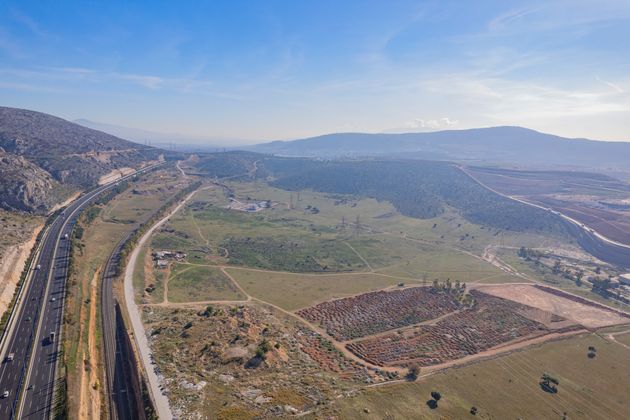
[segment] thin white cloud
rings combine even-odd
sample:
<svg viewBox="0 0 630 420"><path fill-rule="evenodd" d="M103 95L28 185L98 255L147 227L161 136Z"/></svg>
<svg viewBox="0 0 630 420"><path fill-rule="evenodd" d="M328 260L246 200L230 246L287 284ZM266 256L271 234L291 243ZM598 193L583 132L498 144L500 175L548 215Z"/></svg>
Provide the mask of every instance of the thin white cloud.
<svg viewBox="0 0 630 420"><path fill-rule="evenodd" d="M28 55L22 47L18 43L15 38L10 35L4 28L0 27L0 49L10 56L16 59L25 59Z"/></svg>
<svg viewBox="0 0 630 420"><path fill-rule="evenodd" d="M488 29L491 31L499 31L504 29L511 24L528 16L539 12L545 8L542 7L538 7L534 8L526 8L514 10L509 11L498 16L491 20L488 24Z"/></svg>
<svg viewBox="0 0 630 420"><path fill-rule="evenodd" d="M617 92L622 94L626 92L618 85L612 82L601 79L599 76L595 76L596 80L605 85L611 88Z"/></svg>
<svg viewBox="0 0 630 420"><path fill-rule="evenodd" d="M473 107L475 115L483 115L497 121L510 122L544 120L555 118L590 116L621 112L630 112L630 105L628 95L620 95L618 91L603 90L593 86L570 90L537 83L491 78L479 78L474 75L454 74L423 82L422 84L427 91L444 95L460 105Z"/></svg>
<svg viewBox="0 0 630 420"><path fill-rule="evenodd" d="M26 92L56 93L63 93L63 90L49 87L25 83L20 83L6 82L0 81L0 89L6 90L10 90Z"/></svg>
<svg viewBox="0 0 630 420"><path fill-rule="evenodd" d="M113 72L105 75L112 78L131 82L147 88L153 90L161 89L164 85L165 81L162 77L147 75L129 74Z"/></svg>
<svg viewBox="0 0 630 420"><path fill-rule="evenodd" d="M435 130L449 128L453 128L457 126L460 122L447 117L443 117L438 119L427 119L417 118L412 120L405 123L404 127L408 129L426 129Z"/></svg>
<svg viewBox="0 0 630 420"><path fill-rule="evenodd" d="M14 8L10 9L10 15L13 20L21 25L37 36L41 38L50 38L53 36L49 32L42 30L40 26L34 19L20 11Z"/></svg>
<svg viewBox="0 0 630 420"><path fill-rule="evenodd" d="M12 68L0 68L0 76L4 78L6 82L13 82L17 84L35 80L45 83L57 84L58 82L73 83L82 83L105 84L113 81L130 83L151 90L169 90L186 93L190 92L202 94L213 94L212 89L214 85L213 81L185 78L170 78L153 75L147 75L121 72L101 71L93 69L77 67L47 67L30 69ZM219 96L230 97L228 93L213 92ZM236 94L231 96L235 98Z"/></svg>

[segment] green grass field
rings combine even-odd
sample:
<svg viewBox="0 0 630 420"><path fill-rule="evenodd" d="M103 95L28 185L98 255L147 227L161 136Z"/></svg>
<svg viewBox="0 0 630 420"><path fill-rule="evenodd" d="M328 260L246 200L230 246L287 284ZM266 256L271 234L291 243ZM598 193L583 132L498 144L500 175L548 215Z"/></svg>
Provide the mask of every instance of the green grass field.
<svg viewBox="0 0 630 420"><path fill-rule="evenodd" d="M139 250L138 255L134 269L133 278L134 294L137 302L142 295L145 285L144 281L146 276L144 263L147 256L147 246L145 245Z"/></svg>
<svg viewBox="0 0 630 420"><path fill-rule="evenodd" d="M293 210L288 209L291 192L271 187L261 182L256 183L230 183L236 195L260 199L269 199L281 203L271 211L276 215L290 215L310 224L333 227L339 225L343 217L351 231L358 215L360 226L371 232L388 232L393 235L403 233L411 238L416 238L430 243L434 242L472 250L481 251L489 242L504 246L550 246L559 244L558 239L531 233L518 233L472 224L461 217L457 211L451 209L439 217L428 219L420 219L403 216L390 203L369 198L358 199L354 197L321 193L310 191L301 191L299 195L301 201L297 202L297 193L293 193ZM315 215L304 211L307 206L316 207L321 211Z"/></svg>
<svg viewBox="0 0 630 420"><path fill-rule="evenodd" d="M438 218L423 220L400 216L390 204L370 199L357 200L350 197L329 195L305 191L300 193L299 201L295 192L292 200L289 192L273 188L261 183L233 183L230 185L239 199L263 200L269 199L276 203L274 207L259 213L247 213L225 209L227 198L220 188L200 191L186 207L171 219L170 225L176 232L155 234L153 241L154 248L182 249L194 253L198 259L210 259L249 267L302 272L364 270L363 264L345 246L333 246L330 242L348 242L377 270L438 251L448 263L460 257L466 260L473 258L452 250L456 248L478 253L489 243L540 243L540 236L499 232L468 223L454 213L448 213ZM317 260L324 259L321 266L328 266L327 270L307 264L298 267L290 265L289 260L303 258L311 255ZM285 255L287 250L273 244L295 242L298 251ZM471 265L465 261L460 269L456 266L452 271L468 271ZM493 266L482 270L484 276L496 274ZM444 272L444 267L430 267L423 271ZM237 252L225 258L225 248L230 248ZM320 210L314 214L304 209L310 206ZM327 259L330 255L339 256L339 261ZM272 261L274 255L280 255L280 261ZM289 201L293 201L293 208L289 208ZM480 271L478 267L472 271Z"/></svg>
<svg viewBox="0 0 630 420"><path fill-rule="evenodd" d="M553 242L555 240L535 235L502 232L468 223L452 211L437 218L424 220L402 216L387 202L304 191L299 194L273 188L261 182L230 182L230 187L238 200L272 200L273 207L257 213L247 213L225 208L229 202L226 192L218 186L200 190L182 210L172 217L165 229L152 237L152 249L175 249L187 252L189 262L196 264L229 265L255 269L291 273L339 273L339 277L325 278L232 270L239 284L253 296L286 308L296 309L327 298L358 293L402 282L431 283L435 278L442 282L449 278L453 281L493 283L520 282L524 279L509 274L471 254L479 255L488 244L505 244ZM345 272L362 272L367 275L345 277ZM371 271L391 277L368 275ZM307 211L314 207L318 212Z"/></svg>
<svg viewBox="0 0 630 420"><path fill-rule="evenodd" d="M304 274L278 273L232 268L228 268L227 272L237 281L246 292L252 296L280 307L287 310L296 310L322 301L380 289L397 284L406 280L369 273L343 274L316 274L308 275Z"/></svg>
<svg viewBox="0 0 630 420"><path fill-rule="evenodd" d="M216 300L244 300L246 298L238 289L229 278L218 269L213 267L205 266L198 266L186 264L179 264L175 263L168 282L168 300L174 303Z"/></svg>
<svg viewBox="0 0 630 420"><path fill-rule="evenodd" d="M476 418L493 419L521 418L526 419L561 419L566 411L569 419L626 419L630 410L627 392L630 387L630 351L618 344L611 344L594 334L583 336L544 344L540 346L460 368L451 369L425 378L420 378L417 382L372 388L352 398L338 400L339 418L367 418L371 419L394 418L474 418L469 412L474 405L479 410ZM558 394L551 394L543 391L539 385L540 376L546 372L559 379ZM429 409L426 404L432 390L438 390L442 396L437 409ZM596 346L597 357L592 359L587 358L588 346Z"/></svg>

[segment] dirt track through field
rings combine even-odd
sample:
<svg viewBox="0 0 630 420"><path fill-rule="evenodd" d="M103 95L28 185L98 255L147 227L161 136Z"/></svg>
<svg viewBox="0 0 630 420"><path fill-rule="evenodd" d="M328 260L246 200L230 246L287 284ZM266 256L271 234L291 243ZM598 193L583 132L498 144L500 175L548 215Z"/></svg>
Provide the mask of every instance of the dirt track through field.
<svg viewBox="0 0 630 420"><path fill-rule="evenodd" d="M366 266L368 268L369 272L374 272L374 270L366 259L349 243L344 241L344 242L356 255Z"/></svg>
<svg viewBox="0 0 630 420"><path fill-rule="evenodd" d="M475 285L479 290L492 295L544 310L574 321L588 328L598 328L606 326L621 324L630 322L630 320L613 311L591 306L545 292L531 285L521 284L513 284L511 285Z"/></svg>

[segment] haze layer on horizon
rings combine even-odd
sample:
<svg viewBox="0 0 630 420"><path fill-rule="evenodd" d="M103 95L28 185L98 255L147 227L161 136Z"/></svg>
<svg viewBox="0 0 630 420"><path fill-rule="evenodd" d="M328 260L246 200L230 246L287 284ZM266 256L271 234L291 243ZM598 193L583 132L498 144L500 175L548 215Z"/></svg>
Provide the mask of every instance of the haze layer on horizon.
<svg viewBox="0 0 630 420"><path fill-rule="evenodd" d="M74 120L79 118L154 131L182 133L189 136L235 138L256 140L297 138L333 132L403 132L501 125L519 125L563 136L630 141L630 3L624 0L492 1L403 1L380 1L154 2L72 2L4 1L0 6L0 91L2 105L33 109Z"/></svg>

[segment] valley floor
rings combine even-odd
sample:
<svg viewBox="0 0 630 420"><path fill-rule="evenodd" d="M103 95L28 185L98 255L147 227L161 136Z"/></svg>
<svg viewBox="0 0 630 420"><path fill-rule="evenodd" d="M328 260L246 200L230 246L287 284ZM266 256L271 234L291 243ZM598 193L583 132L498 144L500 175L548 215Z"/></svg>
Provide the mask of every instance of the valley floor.
<svg viewBox="0 0 630 420"><path fill-rule="evenodd" d="M564 249L572 255L581 254L573 245L539 235L519 235L468 224L454 214L431 220L410 219L398 215L387 203L334 197L303 191L299 209L285 193L258 183L233 183L229 185L230 193L251 201L270 200L271 208L251 214L227 209L226 186L213 185L197 192L183 208L156 231L151 240L140 249L132 280L159 378L175 413L185 417L198 414L212 418L247 418L296 414L320 416L324 415L394 417L459 415L478 405L480 417L496 416L499 394L483 396L469 392L471 386L459 380L463 373L506 366L519 354L537 356L542 350L591 340L614 351L598 353L592 364L615 362L627 348L614 337L586 331L629 321L615 312L595 304L581 309L576 297L556 297L533 287L542 277L526 265L513 266L503 253L515 254L520 244ZM385 365L365 360L347 346L351 341L336 338L325 325L305 318L300 311L339 299L362 298L366 293L383 290L389 293L416 287L445 287L456 281L468 291L477 290L534 307L567 321L571 328L506 342L467 356L423 367L416 383L405 380L408 365ZM588 397L576 387L561 388L569 400L547 396L537 383L544 365L519 363L509 379L529 392L513 404L513 412L548 416L547 409L574 414L593 412L572 410L570 399ZM440 318L360 336L366 342L388 334L406 336L444 322ZM435 386L450 396L434 411L417 397ZM586 356L584 349L573 365L548 366L553 373L570 381ZM157 268L157 251L172 250L185 254L184 259L168 260ZM589 398L605 398L606 388L596 387ZM612 404L607 412L614 418L626 408ZM575 286L559 282L555 286L574 290ZM401 399L391 397L391 392L401 393ZM458 387L448 381L462 382Z"/></svg>

